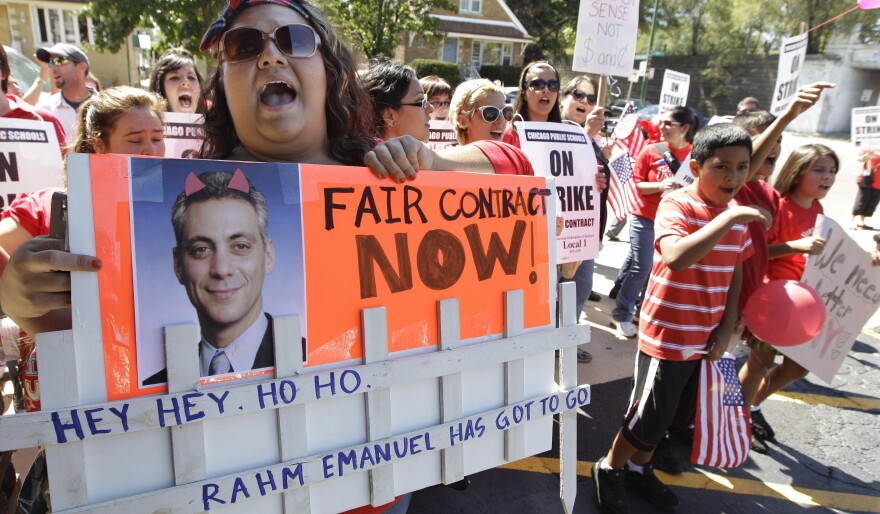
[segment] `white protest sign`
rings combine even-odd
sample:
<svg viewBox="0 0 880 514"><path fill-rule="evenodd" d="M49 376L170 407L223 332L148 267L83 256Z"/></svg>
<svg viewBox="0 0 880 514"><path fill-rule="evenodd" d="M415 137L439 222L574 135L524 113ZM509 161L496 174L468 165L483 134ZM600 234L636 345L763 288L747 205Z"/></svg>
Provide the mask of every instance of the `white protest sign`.
<svg viewBox="0 0 880 514"><path fill-rule="evenodd" d="M665 196L669 194L679 187L687 187L694 183L695 179L690 167L691 153L690 153L682 160L679 168L673 176L673 180L677 187L673 189L669 189L664 191L662 196Z"/></svg>
<svg viewBox="0 0 880 514"><path fill-rule="evenodd" d="M52 124L34 120L0 118L0 207L7 207L19 193L32 192L49 187L60 187L63 183L63 170L60 147L58 143L56 133Z"/></svg>
<svg viewBox="0 0 880 514"><path fill-rule="evenodd" d="M659 108L661 112L665 111L677 106L682 106L686 105L689 88L690 79L690 75L666 69L664 75L659 104Z"/></svg>
<svg viewBox="0 0 880 514"><path fill-rule="evenodd" d="M448 120L429 120L429 143L431 143L433 148L441 148L452 145L456 145L457 143L451 122Z"/></svg>
<svg viewBox="0 0 880 514"><path fill-rule="evenodd" d="M880 107L852 108L851 127L851 140L854 146L861 149L880 148Z"/></svg>
<svg viewBox="0 0 880 514"><path fill-rule="evenodd" d="M627 77L631 74L635 57L635 46L638 30L639 0L581 0L579 9L576 41L572 69L575 71Z"/></svg>
<svg viewBox="0 0 880 514"><path fill-rule="evenodd" d="M568 124L540 122L516 122L516 126L522 149L532 163L536 176L551 177L555 179L556 195L559 207L557 214L563 218L563 230L557 238L557 264L582 261L597 258L600 249L599 230L600 193L595 186L597 168L595 154L591 143L582 127Z"/></svg>
<svg viewBox="0 0 880 514"><path fill-rule="evenodd" d="M204 116L200 114L166 112L165 117L165 145L166 149L165 157L174 158L187 158L200 150L203 139L202 125Z"/></svg>
<svg viewBox="0 0 880 514"><path fill-rule="evenodd" d="M776 116L781 115L786 109L797 91L799 74L806 55L807 45L807 33L792 37L784 38L781 45L776 84L774 88L770 112Z"/></svg>
<svg viewBox="0 0 880 514"><path fill-rule="evenodd" d="M820 215L817 220L814 234L821 234L826 240L825 251L821 255L809 257L801 281L815 289L825 302L827 314L825 324L817 337L800 345L776 348L782 353L830 384L862 329L880 305L880 267L873 266L871 256L852 239L838 223L831 219Z"/></svg>

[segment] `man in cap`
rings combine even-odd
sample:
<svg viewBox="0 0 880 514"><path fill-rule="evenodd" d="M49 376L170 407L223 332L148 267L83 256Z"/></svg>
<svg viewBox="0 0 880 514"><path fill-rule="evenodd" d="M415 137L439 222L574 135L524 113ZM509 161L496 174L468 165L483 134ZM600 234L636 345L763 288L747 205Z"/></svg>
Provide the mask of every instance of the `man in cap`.
<svg viewBox="0 0 880 514"><path fill-rule="evenodd" d="M0 117L24 119L29 120L37 120L52 124L57 136L59 144L62 148L62 154L65 143L65 132L59 120L52 114L44 110L35 108L23 101L18 97L11 93L10 83L12 79L8 58L2 44L0 44L0 89L2 89L2 94L0 94Z"/></svg>
<svg viewBox="0 0 880 514"><path fill-rule="evenodd" d="M89 72L89 61L86 55L77 47L69 44L59 43L51 47L39 48L36 52L37 59L48 64L55 85L61 91L38 103L37 107L44 109L52 113L61 121L69 140L73 141L76 134L76 113L79 106L92 95L96 92L86 86L86 78Z"/></svg>

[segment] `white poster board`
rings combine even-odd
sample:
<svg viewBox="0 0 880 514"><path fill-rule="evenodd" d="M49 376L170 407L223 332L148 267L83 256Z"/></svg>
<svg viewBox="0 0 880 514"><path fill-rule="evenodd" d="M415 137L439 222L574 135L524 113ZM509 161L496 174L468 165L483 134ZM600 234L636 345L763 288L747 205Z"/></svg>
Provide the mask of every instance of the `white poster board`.
<svg viewBox="0 0 880 514"><path fill-rule="evenodd" d="M563 218L563 230L556 240L557 264L582 261L597 258L600 248L599 225L600 194L596 187L597 168L595 154L591 143L583 128L575 125L544 122L516 122L515 126L519 136L522 150L529 157L536 175L555 179L555 184L558 215Z"/></svg>
<svg viewBox="0 0 880 514"><path fill-rule="evenodd" d="M691 153L689 153L684 160L682 160L679 168L673 176L673 180L678 187L686 187L691 185L695 182L695 178L690 167ZM676 189L668 189L663 192L662 196L665 196L673 192Z"/></svg>
<svg viewBox="0 0 880 514"><path fill-rule="evenodd" d="M199 152L203 139L203 115L199 114L166 112L165 117L165 145L166 149L165 157L172 158L190 158L194 151Z"/></svg>
<svg viewBox="0 0 880 514"><path fill-rule="evenodd" d="M0 118L0 208L8 206L18 194L32 192L49 187L61 187L63 183L63 168L60 148L53 124L39 121L5 118Z"/></svg>
<svg viewBox="0 0 880 514"><path fill-rule="evenodd" d="M880 107L864 107L852 109L851 128L851 141L856 148L863 149L880 149Z"/></svg>
<svg viewBox="0 0 880 514"><path fill-rule="evenodd" d="M783 38L781 45L776 84L773 91L770 112L777 117L785 111L798 89L798 77L806 56L807 44L807 33L796 36Z"/></svg>
<svg viewBox="0 0 880 514"><path fill-rule="evenodd" d="M838 223L831 219L820 215L813 234L820 234L827 240L824 254L809 257L801 281L815 289L825 302L827 317L821 332L817 337L803 344L776 348L781 352L830 384L853 345L861 330L880 305L880 267L873 266L870 254L857 244Z"/></svg>
<svg viewBox="0 0 880 514"><path fill-rule="evenodd" d="M573 71L630 77L634 63L636 40L638 34L639 0L581 0L579 8L576 41L572 67Z"/></svg>
<svg viewBox="0 0 880 514"><path fill-rule="evenodd" d="M450 120L429 120L429 141L435 149L457 144L457 142Z"/></svg>
<svg viewBox="0 0 880 514"><path fill-rule="evenodd" d="M689 90L690 75L666 69L664 75L659 103L659 111L663 112L677 106L685 106L687 102L687 98Z"/></svg>

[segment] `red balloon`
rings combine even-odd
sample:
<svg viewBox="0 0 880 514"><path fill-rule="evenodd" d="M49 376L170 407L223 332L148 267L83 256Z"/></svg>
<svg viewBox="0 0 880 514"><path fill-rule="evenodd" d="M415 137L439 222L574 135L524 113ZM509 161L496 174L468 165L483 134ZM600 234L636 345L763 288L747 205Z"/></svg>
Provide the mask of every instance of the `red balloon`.
<svg viewBox="0 0 880 514"><path fill-rule="evenodd" d="M820 333L826 318L826 308L818 292L810 286L794 280L775 280L763 285L753 293L744 310L743 316L745 324L753 334L761 340L775 346L795 346L811 340Z"/></svg>

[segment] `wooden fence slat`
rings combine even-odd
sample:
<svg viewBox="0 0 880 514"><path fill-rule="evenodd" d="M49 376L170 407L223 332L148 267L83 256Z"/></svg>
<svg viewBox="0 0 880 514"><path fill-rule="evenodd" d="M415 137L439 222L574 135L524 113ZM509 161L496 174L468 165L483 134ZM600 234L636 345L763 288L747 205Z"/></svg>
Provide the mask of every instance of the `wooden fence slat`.
<svg viewBox="0 0 880 514"><path fill-rule="evenodd" d="M576 496L577 490L577 408L560 414L559 433L560 446L559 450L560 460L560 497L565 514L572 514ZM574 282L567 282L559 285L559 296L560 326L564 327L576 325L579 315L576 311L576 286ZM577 346L571 346L559 350L559 385L564 389L576 388L577 382Z"/></svg>
<svg viewBox="0 0 880 514"><path fill-rule="evenodd" d="M281 317L273 317L273 327L276 369L276 378L292 377L303 373L304 369L303 361L304 359L302 342L303 338L300 322L298 316L285 316ZM307 409L305 403L278 408L279 441L281 461L288 461L307 456L309 452ZM311 497L309 485L298 489L283 492L283 508L285 514L291 514L299 512L309 512L311 508Z"/></svg>
<svg viewBox="0 0 880 514"><path fill-rule="evenodd" d="M175 393L198 390L200 381L199 333L197 325L191 323L165 326L165 350L169 393ZM189 424L171 427L173 463L174 467L175 483L179 485L193 482L207 478L205 436L203 423L197 422Z"/></svg>
<svg viewBox="0 0 880 514"><path fill-rule="evenodd" d="M447 351L456 349L460 344L460 316L458 298L439 300L438 308L440 351ZM458 372L440 376L441 400L441 422L446 423L461 417L463 409L462 392L463 394L462 374ZM442 450L441 463L443 484L449 484L464 480L464 449L462 445L458 445Z"/></svg>
<svg viewBox="0 0 880 514"><path fill-rule="evenodd" d="M364 341L364 362L368 364L387 361L388 355L388 344L386 314L386 307L377 307L362 310L362 314ZM367 413L367 433L369 441L379 440L392 436L391 411L391 393L390 388L373 388L366 393ZM369 471L370 475L371 505L376 506L384 505L394 500L394 469L392 464L386 464L375 468Z"/></svg>
<svg viewBox="0 0 880 514"><path fill-rule="evenodd" d="M505 302L504 319L505 325L504 338L512 337L522 334L524 330L524 299L522 290L505 291ZM522 357L507 362L505 366L505 403L509 405L521 401L525 396L525 361ZM525 458L525 427L519 425L505 432L505 459L509 462Z"/></svg>
<svg viewBox="0 0 880 514"><path fill-rule="evenodd" d="M80 388L77 357L78 346L74 344L72 331L42 333L37 335L37 354L51 357L40 359L39 376L41 388L41 406L45 409L55 409L74 406L80 403ZM53 510L68 509L88 505L87 482L84 472L85 466L85 453L83 441L75 441L62 445L46 446L47 475L51 476L52 484L51 494Z"/></svg>

